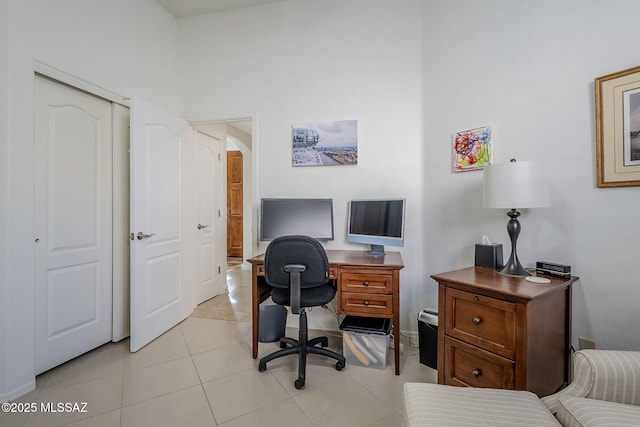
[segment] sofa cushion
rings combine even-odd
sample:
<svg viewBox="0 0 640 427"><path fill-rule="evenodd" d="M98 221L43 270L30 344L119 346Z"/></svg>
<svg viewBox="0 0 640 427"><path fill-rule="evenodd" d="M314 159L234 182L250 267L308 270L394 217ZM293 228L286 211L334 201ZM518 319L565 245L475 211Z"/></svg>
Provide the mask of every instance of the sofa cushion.
<svg viewBox="0 0 640 427"><path fill-rule="evenodd" d="M552 426L556 427L560 425L534 393L522 391L460 387L423 383L405 383L404 388L405 427L426 426L489 426L493 427L504 426L536 426Z"/></svg>
<svg viewBox="0 0 640 427"><path fill-rule="evenodd" d="M601 427L608 426L612 427L635 426L640 426L640 406L609 402L580 397L563 397L558 400L558 410L556 415L561 424L565 427Z"/></svg>
<svg viewBox="0 0 640 427"><path fill-rule="evenodd" d="M559 392L541 399L553 414L557 411L557 400L566 396L576 396L621 403L640 405L640 351L588 350L582 350L575 353L573 358L574 370L574 379L570 385Z"/></svg>

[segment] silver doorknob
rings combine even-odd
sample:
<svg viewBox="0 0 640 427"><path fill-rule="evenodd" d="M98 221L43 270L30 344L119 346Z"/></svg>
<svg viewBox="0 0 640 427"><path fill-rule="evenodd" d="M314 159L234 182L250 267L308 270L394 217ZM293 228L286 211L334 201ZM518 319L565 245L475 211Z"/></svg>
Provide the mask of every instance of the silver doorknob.
<svg viewBox="0 0 640 427"><path fill-rule="evenodd" d="M140 240L146 239L151 237L155 235L155 233L149 234L145 234L142 232L138 232L137 235L137 239Z"/></svg>
<svg viewBox="0 0 640 427"><path fill-rule="evenodd" d="M208 227L210 225L206 225L198 224L197 228L200 230Z"/></svg>

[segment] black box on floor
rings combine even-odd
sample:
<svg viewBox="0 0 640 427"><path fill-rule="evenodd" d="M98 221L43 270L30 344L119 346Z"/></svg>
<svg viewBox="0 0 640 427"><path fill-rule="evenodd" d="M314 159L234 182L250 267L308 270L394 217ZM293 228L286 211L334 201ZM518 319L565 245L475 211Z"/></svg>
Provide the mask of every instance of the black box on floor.
<svg viewBox="0 0 640 427"><path fill-rule="evenodd" d="M287 315L288 313L286 307L279 305L269 305L261 304L259 307L260 316L259 329L259 342L274 342L278 341L285 336Z"/></svg>
<svg viewBox="0 0 640 427"><path fill-rule="evenodd" d="M438 329L438 313L436 309L426 308L421 311L418 316L419 348L419 353L420 363L437 370L437 351Z"/></svg>

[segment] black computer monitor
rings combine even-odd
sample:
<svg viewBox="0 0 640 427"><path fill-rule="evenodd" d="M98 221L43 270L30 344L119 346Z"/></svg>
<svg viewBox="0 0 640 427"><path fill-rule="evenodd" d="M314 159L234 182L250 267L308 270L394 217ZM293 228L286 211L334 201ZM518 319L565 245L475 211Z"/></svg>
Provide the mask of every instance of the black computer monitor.
<svg viewBox="0 0 640 427"><path fill-rule="evenodd" d="M397 246L404 246L405 199L380 199L378 200L353 200L349 202L347 242L371 244L371 254L384 254L384 245Z"/></svg>
<svg viewBox="0 0 640 427"><path fill-rule="evenodd" d="M260 241L269 241L284 235L305 235L320 240L334 240L333 219L333 199L262 198L261 202Z"/></svg>

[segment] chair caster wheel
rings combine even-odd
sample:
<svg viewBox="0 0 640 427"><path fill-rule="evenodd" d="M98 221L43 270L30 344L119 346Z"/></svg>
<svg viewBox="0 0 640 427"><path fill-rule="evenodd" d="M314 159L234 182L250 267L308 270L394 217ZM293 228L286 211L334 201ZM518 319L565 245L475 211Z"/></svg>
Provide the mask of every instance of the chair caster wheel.
<svg viewBox="0 0 640 427"><path fill-rule="evenodd" d="M260 362L259 363L258 368L259 372L262 372L266 370L266 363Z"/></svg>
<svg viewBox="0 0 640 427"><path fill-rule="evenodd" d="M345 367L345 363L338 361L335 365L335 369L338 371L340 371L344 369Z"/></svg>
<svg viewBox="0 0 640 427"><path fill-rule="evenodd" d="M298 380L295 380L294 385L296 389L300 389L304 387L305 383L305 381L300 379L296 379Z"/></svg>

